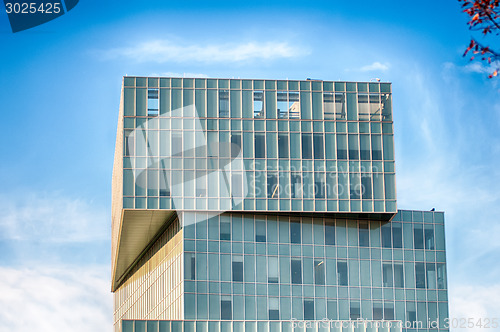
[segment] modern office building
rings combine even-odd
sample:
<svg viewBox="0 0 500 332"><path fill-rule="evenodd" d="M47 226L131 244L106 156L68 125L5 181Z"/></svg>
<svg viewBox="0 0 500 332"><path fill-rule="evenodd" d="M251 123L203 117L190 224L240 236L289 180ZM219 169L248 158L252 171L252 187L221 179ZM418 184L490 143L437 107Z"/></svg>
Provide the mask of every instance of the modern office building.
<svg viewBox="0 0 500 332"><path fill-rule="evenodd" d="M124 77L118 125L113 176L112 233L112 290L114 294L114 332L220 331L444 331L448 310L444 225L444 213L431 211L397 211L396 199L391 87L390 83L311 81ZM342 323L359 319L371 321L352 327ZM374 325L372 321L389 321L394 323L392 328Z"/></svg>

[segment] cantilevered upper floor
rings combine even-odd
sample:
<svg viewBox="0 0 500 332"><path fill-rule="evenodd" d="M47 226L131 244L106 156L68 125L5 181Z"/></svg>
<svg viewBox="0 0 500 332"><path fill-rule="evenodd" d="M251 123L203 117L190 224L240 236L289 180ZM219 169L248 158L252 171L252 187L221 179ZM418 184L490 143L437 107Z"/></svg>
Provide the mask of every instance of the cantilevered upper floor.
<svg viewBox="0 0 500 332"><path fill-rule="evenodd" d="M396 202L391 83L374 82L350 82L278 80L124 77L118 126L113 177L113 273L123 273L175 211L231 211L289 213L332 213L369 219L390 220L397 211Z"/></svg>

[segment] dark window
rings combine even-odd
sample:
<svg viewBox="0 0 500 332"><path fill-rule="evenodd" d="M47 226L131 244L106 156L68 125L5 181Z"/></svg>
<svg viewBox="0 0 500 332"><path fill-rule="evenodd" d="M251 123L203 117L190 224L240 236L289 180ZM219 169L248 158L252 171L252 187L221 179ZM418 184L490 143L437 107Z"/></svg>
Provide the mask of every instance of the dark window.
<svg viewBox="0 0 500 332"><path fill-rule="evenodd" d="M279 196L278 183L278 179L276 174L268 174L267 177L267 197L270 198L278 198Z"/></svg>
<svg viewBox="0 0 500 332"><path fill-rule="evenodd" d="M266 152L265 145L265 135L260 133L256 133L255 136L255 158L265 158L265 150Z"/></svg>
<svg viewBox="0 0 500 332"><path fill-rule="evenodd" d="M305 159L312 159L313 155L312 150L312 138L311 134L302 134L302 158Z"/></svg>
<svg viewBox="0 0 500 332"><path fill-rule="evenodd" d="M361 186L362 199L372 199L372 180L371 175L367 174L362 174L361 177L361 182L362 188Z"/></svg>
<svg viewBox="0 0 500 332"><path fill-rule="evenodd" d="M301 244L301 224L298 220L297 222L291 222L290 225L290 237L291 243Z"/></svg>
<svg viewBox="0 0 500 332"><path fill-rule="evenodd" d="M301 261L297 259L292 259L291 262L291 270L292 284L300 284L302 283L301 266Z"/></svg>
<svg viewBox="0 0 500 332"><path fill-rule="evenodd" d="M375 160L382 160L382 152L381 135L372 135L372 159Z"/></svg>
<svg viewBox="0 0 500 332"><path fill-rule="evenodd" d="M256 242L266 242L266 225L265 221L261 220L256 220L255 224L256 226Z"/></svg>
<svg viewBox="0 0 500 332"><path fill-rule="evenodd" d="M324 154L323 135L321 134L314 134L314 138L313 136L314 142L314 158L317 159L324 159Z"/></svg>
<svg viewBox="0 0 500 332"><path fill-rule="evenodd" d="M391 248L392 241L391 234L391 225L390 223L386 223L381 227L382 243L382 247L385 248Z"/></svg>
<svg viewBox="0 0 500 332"><path fill-rule="evenodd" d="M349 285L348 284L348 274L347 263L345 262L337 262L337 277L338 285L345 286Z"/></svg>
<svg viewBox="0 0 500 332"><path fill-rule="evenodd" d="M400 223L392 223L392 229L393 243L393 247L396 248L402 248L402 228Z"/></svg>
<svg viewBox="0 0 500 332"><path fill-rule="evenodd" d="M269 309L269 320L279 320L279 310L273 309Z"/></svg>
<svg viewBox="0 0 500 332"><path fill-rule="evenodd" d="M424 288L426 287L425 276L425 268L424 263L415 263L415 272L416 284L416 288Z"/></svg>
<svg viewBox="0 0 500 332"><path fill-rule="evenodd" d="M231 134L231 157L234 158L238 156L241 150L241 134Z"/></svg>
<svg viewBox="0 0 500 332"><path fill-rule="evenodd" d="M337 136L337 159L343 160L347 159L347 139L346 135L340 134L338 135Z"/></svg>
<svg viewBox="0 0 500 332"><path fill-rule="evenodd" d="M386 302L384 305L384 320L394 320L394 304L389 302L390 303Z"/></svg>
<svg viewBox="0 0 500 332"><path fill-rule="evenodd" d="M404 282L403 265L401 264L394 264L394 285L395 287L404 288Z"/></svg>
<svg viewBox="0 0 500 332"><path fill-rule="evenodd" d="M313 320L315 319L314 314L314 301L312 300L304 300L304 320Z"/></svg>
<svg viewBox="0 0 500 332"><path fill-rule="evenodd" d="M289 158L288 139L288 135L287 135L282 134L278 135L278 144L279 154L279 158Z"/></svg>
<svg viewBox="0 0 500 332"><path fill-rule="evenodd" d="M374 302L373 305L373 319L376 320L380 320L384 319L383 314L383 310L382 303L376 302Z"/></svg>
<svg viewBox="0 0 500 332"><path fill-rule="evenodd" d="M353 135L349 134L348 137L349 143L348 141L349 147L349 159L354 160L358 160L359 158L359 150L358 139L358 135Z"/></svg>
<svg viewBox="0 0 500 332"><path fill-rule="evenodd" d="M426 225L424 232L425 232L425 249L429 250L433 250L435 249L434 244L434 232L432 226L433 225Z"/></svg>
<svg viewBox="0 0 500 332"><path fill-rule="evenodd" d="M243 282L243 262L234 261L232 262L233 276L233 281L238 282Z"/></svg>
<svg viewBox="0 0 500 332"><path fill-rule="evenodd" d="M422 225L418 224L415 224L414 227L414 248L417 249L424 249L424 238Z"/></svg>
<svg viewBox="0 0 500 332"><path fill-rule="evenodd" d="M314 269L315 284L320 285L324 285L325 283L325 265L323 260L318 260L314 261L314 263L315 268Z"/></svg>
<svg viewBox="0 0 500 332"><path fill-rule="evenodd" d="M232 318L232 310L231 308L232 304L231 300L221 300L221 320L231 320Z"/></svg>
<svg viewBox="0 0 500 332"><path fill-rule="evenodd" d="M223 223L221 220L220 225L220 240L231 240L230 225L230 223L225 221Z"/></svg>
<svg viewBox="0 0 500 332"><path fill-rule="evenodd" d="M350 304L350 319L352 320L356 320L359 318L361 318L360 311L360 306L359 302L355 302Z"/></svg>
<svg viewBox="0 0 500 332"><path fill-rule="evenodd" d="M370 160L370 153L371 149L369 139L369 135L360 135L360 156L361 160Z"/></svg>
<svg viewBox="0 0 500 332"><path fill-rule="evenodd" d="M301 196L301 188L302 184L301 177L301 173L291 173L291 198L300 198Z"/></svg>
<svg viewBox="0 0 500 332"><path fill-rule="evenodd" d="M325 245L335 245L335 224L333 223L327 223L326 221L325 226Z"/></svg>
<svg viewBox="0 0 500 332"><path fill-rule="evenodd" d="M370 246L369 245L369 227L368 222L359 222L359 246L366 247Z"/></svg>

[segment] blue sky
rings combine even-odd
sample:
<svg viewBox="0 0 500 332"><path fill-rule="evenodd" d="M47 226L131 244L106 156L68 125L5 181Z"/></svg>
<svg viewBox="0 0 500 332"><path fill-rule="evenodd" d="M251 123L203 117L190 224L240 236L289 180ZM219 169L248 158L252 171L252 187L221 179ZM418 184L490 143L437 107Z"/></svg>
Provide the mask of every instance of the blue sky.
<svg viewBox="0 0 500 332"><path fill-rule="evenodd" d="M130 1L112 2L82 1L69 13L44 25L16 34L11 33L6 14L0 12L0 94L2 117L0 179L0 286L0 330L32 331L36 325L37 330L111 331L112 307L110 291L110 187L121 80L122 75L175 75L221 77L304 79L308 77L331 80L369 80L376 77L393 83L398 199L399 208L429 210L433 207L446 212L450 308L452 317L500 318L500 240L500 190L495 183L500 183L500 126L499 81L486 78L489 68L482 63L469 61L461 56L471 35L457 1L356 1L275 2L193 1L168 2L151 0L139 3ZM16 316L22 310L28 312L22 320Z"/></svg>

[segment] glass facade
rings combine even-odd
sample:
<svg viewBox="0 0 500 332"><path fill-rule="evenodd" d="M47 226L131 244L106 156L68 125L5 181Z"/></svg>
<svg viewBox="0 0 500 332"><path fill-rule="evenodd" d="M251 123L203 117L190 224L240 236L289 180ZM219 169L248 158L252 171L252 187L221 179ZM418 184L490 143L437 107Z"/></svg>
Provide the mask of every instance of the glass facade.
<svg viewBox="0 0 500 332"><path fill-rule="evenodd" d="M115 294L114 332L219 331L407 331L446 331L444 321L448 314L444 219L443 212L397 210L396 202L391 83L359 82L124 77L113 176L113 290ZM393 323L393 326L347 327L342 322L361 320Z"/></svg>
<svg viewBox="0 0 500 332"><path fill-rule="evenodd" d="M396 205L391 88L390 83L369 83L219 79L156 78L125 77L123 95L124 129L123 158L123 207L134 209L218 210L229 211L294 211L361 212L396 213Z"/></svg>

